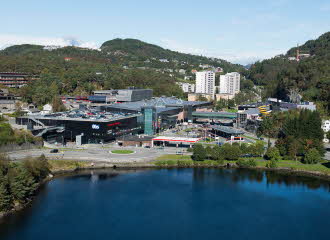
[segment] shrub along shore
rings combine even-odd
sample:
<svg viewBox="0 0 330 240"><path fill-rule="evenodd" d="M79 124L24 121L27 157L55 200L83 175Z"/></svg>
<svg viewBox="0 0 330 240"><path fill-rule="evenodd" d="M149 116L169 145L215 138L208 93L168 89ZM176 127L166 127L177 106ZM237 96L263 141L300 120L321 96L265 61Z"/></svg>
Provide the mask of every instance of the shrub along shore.
<svg viewBox="0 0 330 240"><path fill-rule="evenodd" d="M80 169L97 168L109 167L114 165L101 164L95 165L89 162L66 160L49 160L43 155L36 158L27 158L19 162L12 162L6 155L2 154L0 157L0 218L18 210L22 209L30 203L36 195L37 191L42 184L52 179L54 174L58 174L70 172L73 172Z"/></svg>
<svg viewBox="0 0 330 240"><path fill-rule="evenodd" d="M18 163L19 162L11 162L5 155L1 155L0 158L0 213L5 214L3 213L9 212L14 209L19 209L29 203L35 194L38 188L44 180L46 180L50 173L50 166L44 155L38 158L30 158Z"/></svg>

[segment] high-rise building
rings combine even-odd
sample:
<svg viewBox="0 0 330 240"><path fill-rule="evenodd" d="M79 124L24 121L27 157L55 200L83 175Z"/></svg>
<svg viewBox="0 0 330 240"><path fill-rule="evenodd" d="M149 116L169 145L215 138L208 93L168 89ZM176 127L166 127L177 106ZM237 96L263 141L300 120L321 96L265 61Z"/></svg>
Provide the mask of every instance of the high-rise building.
<svg viewBox="0 0 330 240"><path fill-rule="evenodd" d="M204 72L196 72L196 87L195 85L196 93L198 93L215 94L215 73L210 71L206 71Z"/></svg>
<svg viewBox="0 0 330 240"><path fill-rule="evenodd" d="M231 72L233 73L229 73L220 76L220 80L219 93L222 94L229 94L234 95L239 92L240 92L240 74L236 72Z"/></svg>

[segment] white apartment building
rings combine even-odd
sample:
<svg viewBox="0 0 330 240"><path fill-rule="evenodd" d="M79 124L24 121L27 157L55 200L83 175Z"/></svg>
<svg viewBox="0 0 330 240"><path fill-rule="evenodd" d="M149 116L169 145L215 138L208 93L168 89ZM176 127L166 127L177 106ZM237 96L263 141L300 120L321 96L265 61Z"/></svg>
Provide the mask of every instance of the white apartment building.
<svg viewBox="0 0 330 240"><path fill-rule="evenodd" d="M229 73L220 76L220 80L219 93L222 94L229 94L234 95L239 92L240 92L240 74L236 72L231 72L233 73Z"/></svg>
<svg viewBox="0 0 330 240"><path fill-rule="evenodd" d="M195 84L186 83L178 82L176 83L182 88L183 92L188 93L194 93L195 91Z"/></svg>
<svg viewBox="0 0 330 240"><path fill-rule="evenodd" d="M204 72L196 72L196 93L203 93L215 95L215 73L210 71L206 71Z"/></svg>

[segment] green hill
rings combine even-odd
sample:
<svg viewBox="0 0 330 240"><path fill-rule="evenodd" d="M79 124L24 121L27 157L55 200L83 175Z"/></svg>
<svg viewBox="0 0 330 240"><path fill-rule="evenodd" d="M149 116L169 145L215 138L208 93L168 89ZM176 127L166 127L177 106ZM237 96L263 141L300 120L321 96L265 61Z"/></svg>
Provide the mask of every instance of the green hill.
<svg viewBox="0 0 330 240"><path fill-rule="evenodd" d="M296 90L302 95L305 100L317 102L318 106L324 115L330 112L330 32L327 32L315 40L308 41L303 45L299 47L300 53L309 54L311 57L303 58L298 62L287 58L295 56L297 49L296 47L291 49L284 55L279 56L253 64L248 72L248 76L255 84L265 86L265 97L277 97L283 99L288 99L290 90Z"/></svg>
<svg viewBox="0 0 330 240"><path fill-rule="evenodd" d="M168 50L166 50L156 45L146 43L139 40L133 39L117 39L111 40L104 43L101 46L102 51L110 52L123 51L124 54L128 54L132 56L142 57L143 58L168 58L172 55L171 54L172 51Z"/></svg>
<svg viewBox="0 0 330 240"><path fill-rule="evenodd" d="M227 71L245 71L242 66L230 63L224 60L180 53L169 50L134 39L115 39L103 43L100 50L95 50L76 47L65 47L53 49L48 49L43 46L26 44L12 46L0 51L0 71L17 72L25 72L40 75L40 79L21 89L17 90L17 94L21 95L23 99L29 102L33 102L39 105L49 102L56 95L88 95L95 89L125 88L131 86L154 89L154 95L157 96L163 95L184 97L184 92L174 83L184 77L178 73L178 69L185 69L187 74L193 77L191 69L201 69L200 64L206 64L215 67L220 67ZM159 59L167 59L169 62L163 62Z"/></svg>
<svg viewBox="0 0 330 240"><path fill-rule="evenodd" d="M199 64L206 64L217 67L222 67L225 72L239 71L243 71L244 67L240 65L230 63L222 59L212 58L207 58L207 57L181 53L162 48L156 45L151 44L135 39L116 39L105 42L101 45L102 52L106 52L112 55L120 55L127 58L127 59L132 58L138 59L142 61L156 59L165 59L176 62L186 62L192 65L197 69ZM166 65L174 65L170 63Z"/></svg>
<svg viewBox="0 0 330 240"><path fill-rule="evenodd" d="M327 32L319 37L319 38L315 40L311 40L307 41L304 45L300 46L299 45L299 50L304 53L305 52L310 53L308 54L314 55L318 57L322 56L329 55L330 51L330 32ZM294 55L296 54L297 47L293 47L295 48L291 48L287 53L287 56Z"/></svg>

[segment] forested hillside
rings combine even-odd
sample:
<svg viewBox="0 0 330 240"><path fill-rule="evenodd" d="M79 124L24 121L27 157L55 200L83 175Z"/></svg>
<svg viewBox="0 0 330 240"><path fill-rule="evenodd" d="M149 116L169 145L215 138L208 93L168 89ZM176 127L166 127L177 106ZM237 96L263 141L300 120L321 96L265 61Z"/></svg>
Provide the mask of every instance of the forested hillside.
<svg viewBox="0 0 330 240"><path fill-rule="evenodd" d="M40 79L17 91L26 101L35 103L39 105L49 102L57 95L88 95L94 90L98 89L125 88L131 86L145 88L153 88L155 97L162 95L184 97L184 93L175 83L180 76L177 70L182 69L187 70L187 74L191 74L191 69L199 69L199 64L208 64L215 67L221 67L226 71L243 71L243 66L232 64L220 59L214 59L175 52L153 45L132 39L117 39L103 43L101 50L96 50L73 47L66 47L51 49L36 45L20 45L12 46L0 51L0 72L26 72L32 74L39 75ZM167 59L168 61L163 62L159 59Z"/></svg>
<svg viewBox="0 0 330 240"><path fill-rule="evenodd" d="M330 112L330 32L328 32L319 37L318 39L309 41L299 47L300 53L311 55L307 58L303 58L299 61L290 60L287 58L295 56L297 48L290 49L285 55L281 55L273 58L256 63L252 65L247 77L251 79L255 84L265 86L265 96L277 97L283 99L287 99L289 94L290 90L297 90L303 97L303 99L317 102L319 107L323 114L326 114Z"/></svg>
<svg viewBox="0 0 330 240"><path fill-rule="evenodd" d="M146 43L139 40L133 39L115 39L106 42L102 44L101 48L103 52L107 53L108 55L119 56L126 62L132 64L144 61L150 61L150 66L156 68L160 66L157 59L166 59L170 61L165 65L169 68L175 68L179 66L184 69L189 70L198 68L199 64L206 64L223 68L224 72L242 71L244 70L243 66L235 64L230 63L224 60L215 58L209 58L201 56L194 55L181 53L162 48L156 45Z"/></svg>

